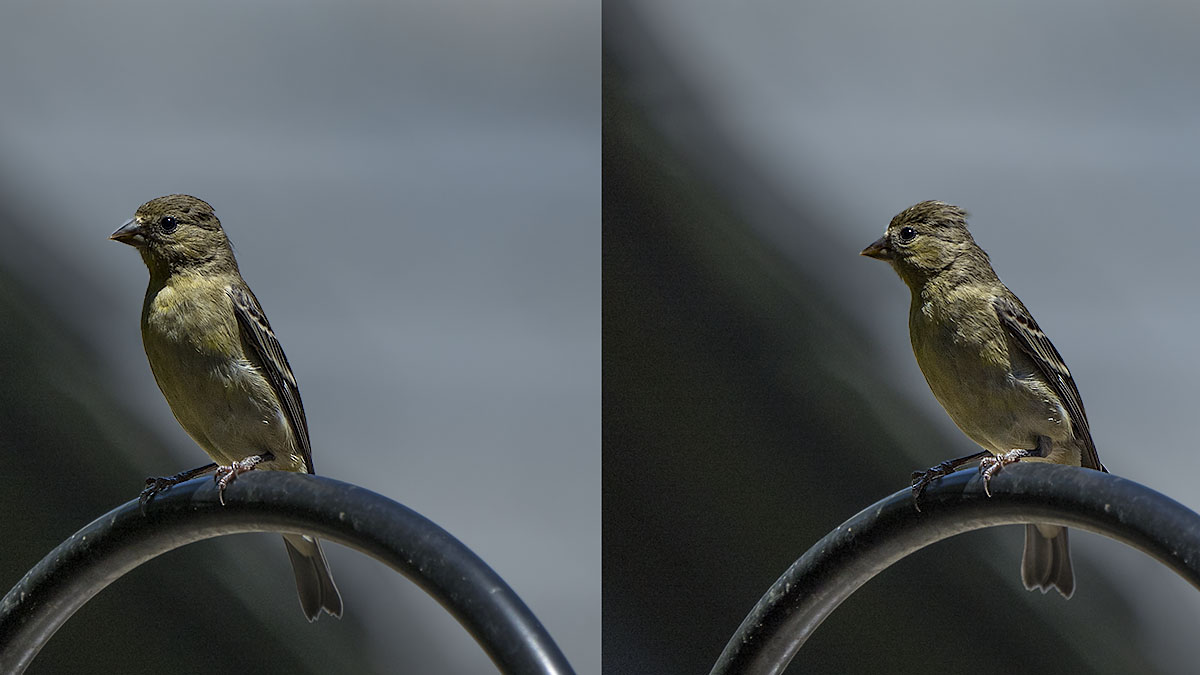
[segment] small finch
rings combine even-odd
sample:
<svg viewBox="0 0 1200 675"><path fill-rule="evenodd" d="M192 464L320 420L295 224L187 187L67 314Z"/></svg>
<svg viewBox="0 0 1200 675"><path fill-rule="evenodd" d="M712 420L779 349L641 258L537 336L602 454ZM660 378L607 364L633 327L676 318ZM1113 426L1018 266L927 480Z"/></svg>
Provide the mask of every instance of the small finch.
<svg viewBox="0 0 1200 675"><path fill-rule="evenodd" d="M893 218L882 237L862 251L863 255L888 262L911 290L909 329L914 354L932 392L959 428L985 451L914 474L914 493L917 498L927 482L978 459L986 492L992 476L1005 465L1017 461L1045 461L1104 471L1092 439L1079 391L1062 358L1019 299L998 278L987 256L967 230L965 210L939 201L925 201L904 210ZM1066 528L1054 525L1027 524L1021 571L1023 583L1028 590L1056 588L1067 599L1074 593L1074 579Z"/></svg>
<svg viewBox="0 0 1200 675"><path fill-rule="evenodd" d="M154 376L177 421L216 463L170 477L148 479L142 502L169 486L215 470L223 501L224 487L239 474L256 468L314 473L308 428L295 377L257 299L242 278L229 241L209 203L187 195L169 195L152 200L139 207L133 217L110 238L138 249L150 274L141 317L142 340ZM340 618L343 605L319 542L308 535L284 534L284 541L293 567L302 611L311 622L323 611Z"/></svg>

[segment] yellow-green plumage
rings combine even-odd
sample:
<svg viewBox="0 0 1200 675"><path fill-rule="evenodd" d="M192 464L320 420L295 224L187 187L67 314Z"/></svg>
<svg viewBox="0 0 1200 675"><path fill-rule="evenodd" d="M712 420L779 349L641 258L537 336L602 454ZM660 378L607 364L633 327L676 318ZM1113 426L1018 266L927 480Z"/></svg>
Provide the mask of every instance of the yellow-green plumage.
<svg viewBox="0 0 1200 675"><path fill-rule="evenodd" d="M268 380L261 375L262 364L245 349L227 289L240 283L240 278L223 275L198 276L179 273L168 278L161 287L149 286L142 315L143 342L155 379L181 425L215 462L224 466L268 448L276 457L257 468L307 472L306 460L296 451L297 444L287 420L280 414L282 407Z"/></svg>

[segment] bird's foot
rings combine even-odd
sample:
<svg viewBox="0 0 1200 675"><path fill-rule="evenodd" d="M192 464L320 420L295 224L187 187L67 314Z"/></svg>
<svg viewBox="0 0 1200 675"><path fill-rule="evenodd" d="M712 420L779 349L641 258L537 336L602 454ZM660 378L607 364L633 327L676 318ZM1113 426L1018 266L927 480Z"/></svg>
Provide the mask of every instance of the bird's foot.
<svg viewBox="0 0 1200 675"><path fill-rule="evenodd" d="M270 454L265 455L254 455L234 462L229 465L216 467L214 478L217 484L219 492L219 500L222 506L225 506L224 494L226 487L240 475L252 470L262 462L273 458Z"/></svg>
<svg viewBox="0 0 1200 675"><path fill-rule="evenodd" d="M919 499L927 486L933 481L937 479L951 474L957 469L957 460L949 460L922 471L913 471L911 479L911 488L913 495L913 500L916 510L920 511Z"/></svg>
<svg viewBox="0 0 1200 675"><path fill-rule="evenodd" d="M997 473L1005 466L1016 462L1023 458L1034 456L1034 452L1022 449L1015 449L1001 455L989 455L980 460L979 470L983 477L984 488L986 496L991 497L990 488L990 482L993 476Z"/></svg>
<svg viewBox="0 0 1200 675"><path fill-rule="evenodd" d="M147 477L145 481L146 486L141 492L139 496L139 503L143 513L149 503L161 492L181 482L175 475L170 477Z"/></svg>
<svg viewBox="0 0 1200 675"><path fill-rule="evenodd" d="M960 469L970 465L979 460L990 455L986 450L974 454L946 461L923 471L913 472L910 486L913 493L914 506L918 512L920 511L919 500L925 489L932 481L951 474Z"/></svg>
<svg viewBox="0 0 1200 675"><path fill-rule="evenodd" d="M159 493L171 487L201 475L211 472L218 467L214 462L210 464L194 469L178 473L168 477L148 477L145 481L146 486L139 495L139 503L143 514L147 506Z"/></svg>

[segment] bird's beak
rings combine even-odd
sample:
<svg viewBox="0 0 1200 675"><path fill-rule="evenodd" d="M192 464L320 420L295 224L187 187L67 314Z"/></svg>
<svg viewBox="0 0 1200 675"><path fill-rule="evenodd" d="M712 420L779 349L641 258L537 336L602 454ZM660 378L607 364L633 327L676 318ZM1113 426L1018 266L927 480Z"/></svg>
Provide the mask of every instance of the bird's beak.
<svg viewBox="0 0 1200 675"><path fill-rule="evenodd" d="M140 246L146 243L146 240L142 233L140 226L135 219L130 219L120 228L110 235L110 239L133 246Z"/></svg>
<svg viewBox="0 0 1200 675"><path fill-rule="evenodd" d="M861 251L860 255L886 261L890 261L893 256L892 251L887 247L886 236L880 238Z"/></svg>

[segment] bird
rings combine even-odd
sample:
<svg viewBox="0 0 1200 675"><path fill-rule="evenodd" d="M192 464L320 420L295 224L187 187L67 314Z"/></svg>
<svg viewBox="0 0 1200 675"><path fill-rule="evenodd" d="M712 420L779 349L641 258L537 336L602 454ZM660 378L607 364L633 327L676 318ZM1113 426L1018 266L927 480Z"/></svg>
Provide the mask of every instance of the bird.
<svg viewBox="0 0 1200 675"><path fill-rule="evenodd" d="M242 278L231 244L211 206L195 196L174 194L150 200L138 207L133 217L109 237L138 249L150 275L141 313L142 342L155 379L174 416L191 438L209 455L213 463L169 477L149 478L141 497L143 508L158 492L196 476L215 473L222 505L226 486L242 472L261 469L314 473L309 431L295 376L257 298ZM302 611L311 623L324 611L337 618L342 615L342 600L319 541L311 536L289 533L282 536L293 568Z"/></svg>
<svg viewBox="0 0 1200 675"><path fill-rule="evenodd" d="M984 450L913 474L912 487L915 501L929 482L978 460L986 494L990 496L990 479L1006 465L1019 461L1042 461L1108 471L1100 462L1077 385L1061 356L1018 297L998 278L989 258L968 231L966 210L942 201L922 201L902 211L891 220L883 236L861 251L862 255L888 262L910 290L909 332L914 355L932 393L961 431ZM1066 599L1074 593L1075 582L1066 527L1046 524L1027 524L1021 571L1023 586L1046 593L1053 587Z"/></svg>

